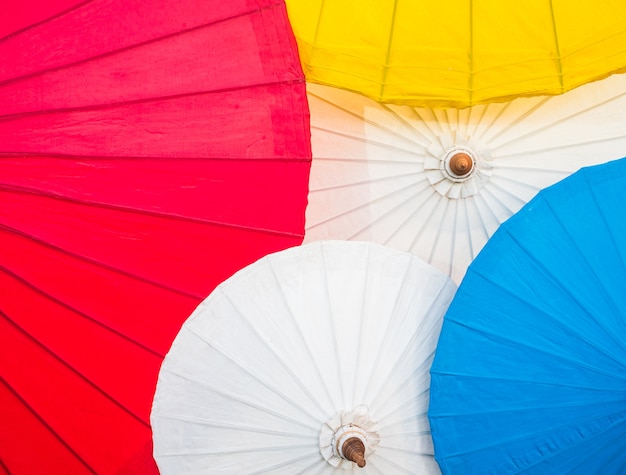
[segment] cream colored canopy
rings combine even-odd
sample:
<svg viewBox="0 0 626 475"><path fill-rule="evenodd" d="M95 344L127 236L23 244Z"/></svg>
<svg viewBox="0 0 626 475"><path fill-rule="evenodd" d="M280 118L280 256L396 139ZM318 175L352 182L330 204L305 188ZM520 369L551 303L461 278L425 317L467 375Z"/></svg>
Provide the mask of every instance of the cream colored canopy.
<svg viewBox="0 0 626 475"><path fill-rule="evenodd" d="M582 86L562 95L518 99L507 103L484 105L463 109L439 110L380 104L359 94L332 87L308 84L308 94L310 107L313 157L306 220L305 242L330 239L368 240L414 254L460 282L467 267L496 229L541 189L558 181L583 166L601 163L626 156L626 75L614 75L604 80Z"/></svg>

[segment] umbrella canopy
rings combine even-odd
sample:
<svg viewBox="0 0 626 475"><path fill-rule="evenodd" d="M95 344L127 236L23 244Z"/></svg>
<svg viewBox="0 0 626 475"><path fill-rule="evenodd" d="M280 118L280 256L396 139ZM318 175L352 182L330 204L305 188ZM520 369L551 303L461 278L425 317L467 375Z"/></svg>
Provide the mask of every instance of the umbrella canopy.
<svg viewBox="0 0 626 475"><path fill-rule="evenodd" d="M431 400L429 412L438 462L445 473L622 474L626 465L625 354L626 317L626 207L623 196L626 185L626 158L582 170L542 192L499 229L472 264L446 315L432 368Z"/></svg>
<svg viewBox="0 0 626 475"><path fill-rule="evenodd" d="M378 101L421 106L463 107L528 95L558 94L588 82L626 68L626 3L620 1L568 0L534 0L515 4L493 0L471 1L464 0L446 1L345 0L340 2L317 0L287 0L288 10L297 40L307 80L357 91Z"/></svg>
<svg viewBox="0 0 626 475"><path fill-rule="evenodd" d="M370 243L332 241L313 243L268 255L226 280L200 305L182 327L161 367L151 418L154 431L155 456L162 474L321 473L440 473L433 456L427 417L429 370L442 318L456 287L450 279L413 256Z"/></svg>
<svg viewBox="0 0 626 475"><path fill-rule="evenodd" d="M9 1L0 19L0 390L0 473L157 473L151 454L150 406L161 361L185 318L220 281L267 253L301 243L311 154L304 80L282 1L169 1Z"/></svg>
<svg viewBox="0 0 626 475"><path fill-rule="evenodd" d="M313 155L307 212L305 242L321 239L371 240L416 255L460 282L467 267L499 225L517 211L542 188L552 184L583 166L620 158L626 149L626 75L621 74L588 84L562 95L517 99L511 102L477 106L461 110L442 110L380 104L354 92L308 83Z"/></svg>

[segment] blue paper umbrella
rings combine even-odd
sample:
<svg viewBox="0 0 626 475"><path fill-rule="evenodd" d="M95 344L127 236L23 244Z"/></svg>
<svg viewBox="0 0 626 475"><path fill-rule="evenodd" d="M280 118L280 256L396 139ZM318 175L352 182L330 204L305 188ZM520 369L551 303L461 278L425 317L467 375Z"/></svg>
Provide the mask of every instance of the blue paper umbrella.
<svg viewBox="0 0 626 475"><path fill-rule="evenodd" d="M429 413L437 460L444 473L603 474L626 474L626 158L584 169L539 193L533 200L500 227L470 267L446 315L431 373L431 399Z"/></svg>

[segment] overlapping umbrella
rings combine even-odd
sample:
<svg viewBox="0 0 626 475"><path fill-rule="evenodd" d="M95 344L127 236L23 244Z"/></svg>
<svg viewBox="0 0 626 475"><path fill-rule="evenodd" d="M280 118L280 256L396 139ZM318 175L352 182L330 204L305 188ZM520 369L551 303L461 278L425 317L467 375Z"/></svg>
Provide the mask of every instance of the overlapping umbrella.
<svg viewBox="0 0 626 475"><path fill-rule="evenodd" d="M472 1L348 0L333 2L321 0L287 0L289 14L297 39L307 80L359 92L378 101L419 106L463 107L531 95L558 94L626 68L626 6L623 2L583 0L575 2L535 0L514 4L490 0Z"/></svg>
<svg viewBox="0 0 626 475"><path fill-rule="evenodd" d="M304 80L283 3L278 1L60 1L50 2L27 1L3 6L0 22L0 291L0 469L9 473L153 473L149 411L160 363L184 319L217 284L258 257L302 242L310 150Z"/></svg>
<svg viewBox="0 0 626 475"><path fill-rule="evenodd" d="M325 241L305 245L268 255L226 280L198 307L182 327L161 367L151 418L154 430L155 456L162 474L341 473L440 473L433 454L427 418L429 371L442 317L457 287L448 277L411 255L366 242Z"/></svg>
<svg viewBox="0 0 626 475"><path fill-rule="evenodd" d="M282 1L183 2L94 0L10 3L0 21L0 198L1 317L0 468L10 473L42 472L42 465L70 473L154 473L147 412L159 365L180 324L205 295L234 272L265 254L301 243L310 155L306 102L302 76ZM307 226L308 240L336 238L373 240L418 254L458 280L494 229L540 189L581 166L623 156L623 77L613 76L554 98L514 99L523 95L558 94L625 68L626 7L619 2L525 5L524 12L493 2L448 4L368 3L359 5L289 0L290 13L309 80L361 92L377 100L416 105L457 106L509 100L503 104L442 111L384 105L344 92L310 84L316 156ZM341 412L338 404L328 425L363 418L361 407ZM323 471L336 453L322 461L319 442L315 459L302 455L300 461ZM373 460L388 471L397 469L380 444ZM435 470L428 447L423 464Z"/></svg>
<svg viewBox="0 0 626 475"><path fill-rule="evenodd" d="M582 170L539 193L527 206L500 227L470 267L446 315L433 364L429 415L435 444L435 455L444 473L620 474L624 472L626 417L624 402L626 391L624 338L626 333L626 208L623 197L626 186L626 158Z"/></svg>
<svg viewBox="0 0 626 475"><path fill-rule="evenodd" d="M581 87L561 95L517 99L510 102L444 110L382 104L358 94L332 87L308 84L313 154L305 240L328 239L369 240L415 254L460 282L467 267L499 225L542 189L582 167L622 157L626 148L626 75L620 74Z"/></svg>

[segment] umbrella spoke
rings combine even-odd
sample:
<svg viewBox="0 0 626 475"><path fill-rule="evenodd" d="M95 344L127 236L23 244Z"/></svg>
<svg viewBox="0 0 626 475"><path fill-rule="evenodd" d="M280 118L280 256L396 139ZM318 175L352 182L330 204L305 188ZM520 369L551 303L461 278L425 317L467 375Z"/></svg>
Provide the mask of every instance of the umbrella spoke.
<svg viewBox="0 0 626 475"><path fill-rule="evenodd" d="M61 437L41 416L30 406L26 400L22 398L8 382L0 375L0 385L4 387L8 391L20 402L20 404L26 408L34 418L36 418L39 422L65 449L68 452L89 472L95 475L98 473L95 469L88 464L86 460L77 453L68 442ZM0 460L0 465L5 469L6 473L10 474L9 470L3 464L2 460Z"/></svg>

